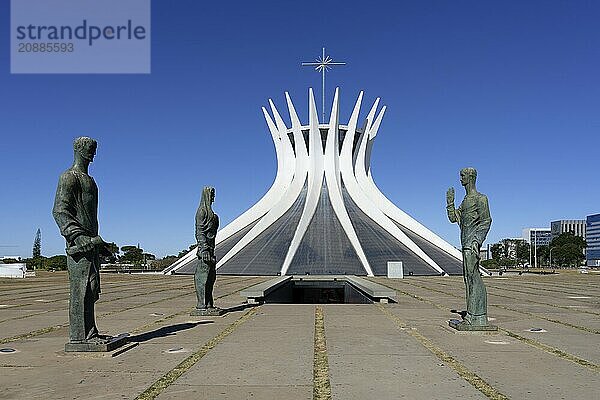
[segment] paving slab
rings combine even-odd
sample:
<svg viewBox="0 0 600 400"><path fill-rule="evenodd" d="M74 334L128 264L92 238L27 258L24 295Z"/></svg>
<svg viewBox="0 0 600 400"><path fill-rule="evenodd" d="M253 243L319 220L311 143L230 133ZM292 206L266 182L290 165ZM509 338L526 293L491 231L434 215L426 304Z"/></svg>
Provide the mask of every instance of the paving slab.
<svg viewBox="0 0 600 400"><path fill-rule="evenodd" d="M421 399L449 398L445 396L479 399L486 397L459 378L456 372L447 367L434 355L409 335L400 331L379 309L372 305L326 305L324 309L325 328L332 392L333 399L363 399L367 398L386 399L406 398Z"/></svg>
<svg viewBox="0 0 600 400"><path fill-rule="evenodd" d="M263 305L256 314L227 337L193 367L160 395L158 399L184 398L177 396L192 395L196 398L221 398L232 399L263 398L308 399L312 397L312 374L314 318L314 305Z"/></svg>
<svg viewBox="0 0 600 400"><path fill-rule="evenodd" d="M458 398L465 399L486 399L487 397L460 378L455 372L443 364L434 355L410 356L401 356L395 355L330 355L332 398L341 400L356 399L421 399L425 400Z"/></svg>
<svg viewBox="0 0 600 400"><path fill-rule="evenodd" d="M434 344L445 351L501 392L512 398L543 399L551 398L580 399L591 398L592 386L600 383L598 373L503 334L491 335L466 335L453 332L447 327L431 322L420 321L414 325L408 320L409 325L431 340ZM404 319L404 312L391 304L390 308L393 313ZM547 342L548 338L539 335L534 338ZM572 341L578 336L574 332L575 337L568 338Z"/></svg>
<svg viewBox="0 0 600 400"><path fill-rule="evenodd" d="M186 385L175 384L170 387L168 391L161 394L157 399L162 400L188 399L209 400L217 399L230 400L267 399L302 400L312 399L312 393L313 389L312 385L298 385L284 386L280 385L266 386L260 386L246 385L237 387L229 385Z"/></svg>

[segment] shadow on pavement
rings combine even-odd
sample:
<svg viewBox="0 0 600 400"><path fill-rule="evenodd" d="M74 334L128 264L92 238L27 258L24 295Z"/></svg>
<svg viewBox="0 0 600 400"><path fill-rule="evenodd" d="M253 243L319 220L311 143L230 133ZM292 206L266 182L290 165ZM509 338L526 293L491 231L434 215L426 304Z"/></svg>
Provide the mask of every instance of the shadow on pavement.
<svg viewBox="0 0 600 400"><path fill-rule="evenodd" d="M176 335L177 332L193 328L200 324L206 324L214 322L206 319L206 321L202 321L182 323L168 326L165 326L155 330L137 335L128 337L128 342L134 342L139 343L162 337Z"/></svg>
<svg viewBox="0 0 600 400"><path fill-rule="evenodd" d="M225 315L225 314L237 311L242 311L248 308L254 307L259 305L258 303L256 304L252 304L244 303L239 305L227 308L223 308L222 311L224 312L223 315Z"/></svg>
<svg viewBox="0 0 600 400"><path fill-rule="evenodd" d="M450 312L458 314L464 319L467 314L467 312L466 310L462 310L460 311L455 309L451 309Z"/></svg>

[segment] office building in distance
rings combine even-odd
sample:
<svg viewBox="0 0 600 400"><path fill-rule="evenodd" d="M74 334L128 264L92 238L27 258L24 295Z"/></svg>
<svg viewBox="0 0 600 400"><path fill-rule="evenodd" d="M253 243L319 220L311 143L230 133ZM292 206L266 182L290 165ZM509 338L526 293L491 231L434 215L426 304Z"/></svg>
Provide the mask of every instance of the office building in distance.
<svg viewBox="0 0 600 400"><path fill-rule="evenodd" d="M544 246L549 245L552 239L551 228L524 228L523 231L523 240L530 244L534 244L537 246Z"/></svg>
<svg viewBox="0 0 600 400"><path fill-rule="evenodd" d="M586 255L586 265L589 267L600 267L600 214L595 214L587 216L586 221L586 240L587 244Z"/></svg>
<svg viewBox="0 0 600 400"><path fill-rule="evenodd" d="M582 237L585 241L586 237L586 220L559 220L551 222L551 235L553 239L563 233L570 232L577 236Z"/></svg>

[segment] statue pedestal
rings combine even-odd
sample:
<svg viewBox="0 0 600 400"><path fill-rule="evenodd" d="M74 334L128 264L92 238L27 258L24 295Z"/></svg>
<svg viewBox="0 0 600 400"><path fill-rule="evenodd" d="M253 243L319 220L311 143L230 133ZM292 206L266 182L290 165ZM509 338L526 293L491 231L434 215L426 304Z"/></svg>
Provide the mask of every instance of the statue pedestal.
<svg viewBox="0 0 600 400"><path fill-rule="evenodd" d="M106 340L95 341L93 340L84 342L76 343L72 343L70 342L65 344L65 352L110 352L128 343L128 334L123 334L113 337L102 337Z"/></svg>
<svg viewBox="0 0 600 400"><path fill-rule="evenodd" d="M456 329L457 331L472 332L498 332L498 327L494 325L487 325L483 326L473 325L468 324L463 321L455 319L448 320L448 325L452 328Z"/></svg>
<svg viewBox="0 0 600 400"><path fill-rule="evenodd" d="M220 316L224 314L225 312L224 310L216 307L211 308L201 309L195 308L190 314L190 316Z"/></svg>

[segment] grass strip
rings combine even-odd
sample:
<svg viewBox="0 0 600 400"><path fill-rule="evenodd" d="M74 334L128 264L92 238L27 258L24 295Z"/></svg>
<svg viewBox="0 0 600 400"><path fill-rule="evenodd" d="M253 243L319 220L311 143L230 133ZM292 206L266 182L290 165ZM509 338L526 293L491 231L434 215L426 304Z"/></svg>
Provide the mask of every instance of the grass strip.
<svg viewBox="0 0 600 400"><path fill-rule="evenodd" d="M524 337L506 329L499 327L498 329L511 337L531 346L550 354L590 369L595 372L600 372L600 366L596 364L556 348L542 343L538 341ZM382 285L390 288L400 293L432 305L442 310L447 310L447 307L436 303L428 299L423 298L382 283ZM564 323L547 319L548 321L562 324L568 326ZM541 319L546 319L533 314L531 315ZM580 327L572 326L570 326L577 329ZM413 285L418 287L420 285ZM434 291L436 289L430 289Z"/></svg>
<svg viewBox="0 0 600 400"><path fill-rule="evenodd" d="M162 318L156 320L144 325L133 329L129 333L139 333L161 323L179 316L185 315L189 315L193 311L195 307L190 307L190 308L168 315ZM223 294L214 298L216 300L232 295L239 291L243 290L254 285L254 283L233 292Z"/></svg>
<svg viewBox="0 0 600 400"><path fill-rule="evenodd" d="M34 337L46 334L55 331L64 327L68 327L70 323L68 323L48 327L22 334L0 339L0 344L3 344L20 340L28 339ZM183 295L178 295L168 298L162 299L148 303L125 308L123 309L98 315L97 317L103 317L116 314L133 309L174 299ZM134 329L132 332L138 332L143 329L172 318L190 312L192 308L188 309L162 318L149 324ZM254 282L240 289L216 297L215 299L219 299L233 294L254 285ZM128 297L134 297L133 295Z"/></svg>
<svg viewBox="0 0 600 400"><path fill-rule="evenodd" d="M462 378L490 399L495 400L508 400L509 398L488 383L476 374L468 369L460 362L437 346L429 339L415 329L409 329L406 323L392 313L380 303L377 303L378 308L403 331L407 333L415 339L443 362L450 367Z"/></svg>
<svg viewBox="0 0 600 400"><path fill-rule="evenodd" d="M600 334L600 330L593 329L583 326L574 324L567 322L549 318L536 314L527 311L521 310L506 306L497 304L489 304L490 307L495 307L525 315L558 324L585 332L595 334ZM423 301L433 305L441 309L446 309L446 307L441 307L427 299L421 297L384 284L380 282L377 282L384 286L388 287L400 293L416 299L420 301ZM409 283L410 285L435 292L436 292L457 298L461 298L460 296L444 291L426 286ZM504 297L509 297L495 294L495 296ZM542 304L547 305L547 302Z"/></svg>
<svg viewBox="0 0 600 400"><path fill-rule="evenodd" d="M329 375L328 359L324 323L324 314L321 306L317 306L315 309L315 321L314 344L313 384L313 400L331 400L331 389Z"/></svg>
<svg viewBox="0 0 600 400"><path fill-rule="evenodd" d="M19 320L33 317L51 312L63 310L64 306L59 308L52 309L41 311L43 312L28 314L23 316L15 317L8 318L0 321L0 323L7 322L13 320ZM160 289L152 291L145 293L145 295L168 291L171 290L185 290L192 289L194 285L186 285L186 286L174 288ZM133 297L139 297L139 294L133 294L135 295L130 295L97 302L97 304L101 304L101 305L115 301L127 299ZM18 305L10 308L27 307L33 305L33 303L26 303L28 304ZM44 304L57 302L66 300L61 298L61 299L52 300L44 303ZM100 316L110 315L108 314L98 315ZM132 308L140 307L138 306Z"/></svg>
<svg viewBox="0 0 600 400"><path fill-rule="evenodd" d="M589 328L582 326L573 324L555 319L551 319L540 315L502 305L494 304L490 304L490 306L497 307L505 310L514 312L518 313L532 317L541 319L550 322L558 324L571 328L594 334L600 334L600 331ZM413 284L411 285L424 289L429 290L457 298L462 298L455 294L444 291L426 286ZM509 296L499 295L494 293L495 296L507 298L512 298ZM567 307L554 305L552 306L571 310L572 309ZM582 311L585 313L592 313L590 314L599 315L597 313ZM539 304L548 305L552 304L546 303L536 302ZM486 285L488 287L497 288L497 287Z"/></svg>
<svg viewBox="0 0 600 400"><path fill-rule="evenodd" d="M190 369L205 356L205 355L256 313L258 307L254 307L245 312L242 316L235 321L217 335L204 344L201 348L189 356L174 368L161 377L156 382L135 398L135 400L150 400L155 399L158 395Z"/></svg>
<svg viewBox="0 0 600 400"><path fill-rule="evenodd" d="M578 357L551 346L542 343L533 339L528 338L524 337L506 329L498 327L498 329L513 338L544 351L587 368L595 372L600 372L600 366L589 361Z"/></svg>
<svg viewBox="0 0 600 400"><path fill-rule="evenodd" d="M15 341L22 340L41 335L49 333L62 328L69 325L57 325L43 328L38 330L32 331L27 333L6 338L0 339L0 344L3 344Z"/></svg>

